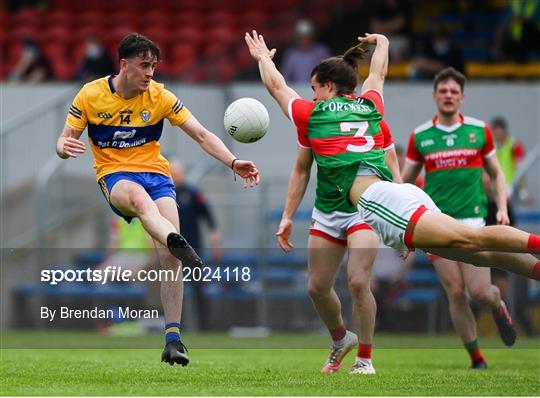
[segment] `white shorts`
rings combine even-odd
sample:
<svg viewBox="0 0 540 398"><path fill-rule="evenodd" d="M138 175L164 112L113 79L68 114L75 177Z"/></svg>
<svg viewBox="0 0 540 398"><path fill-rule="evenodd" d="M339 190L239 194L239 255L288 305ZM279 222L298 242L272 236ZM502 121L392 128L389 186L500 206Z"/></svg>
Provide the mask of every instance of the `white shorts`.
<svg viewBox="0 0 540 398"><path fill-rule="evenodd" d="M314 207L312 214L312 218L310 230L310 235L318 236L330 241L343 245L347 245L347 236L358 230L371 230L371 227L360 217L359 213L348 213L336 211L329 213L324 213Z"/></svg>
<svg viewBox="0 0 540 398"><path fill-rule="evenodd" d="M416 186L411 184L398 184L385 181L380 181L369 186L362 195L358 204L358 208L361 218L375 230L383 240L384 244L399 250L414 250L412 243L412 235L414 227L421 216L426 210L440 211L433 201L426 193Z"/></svg>

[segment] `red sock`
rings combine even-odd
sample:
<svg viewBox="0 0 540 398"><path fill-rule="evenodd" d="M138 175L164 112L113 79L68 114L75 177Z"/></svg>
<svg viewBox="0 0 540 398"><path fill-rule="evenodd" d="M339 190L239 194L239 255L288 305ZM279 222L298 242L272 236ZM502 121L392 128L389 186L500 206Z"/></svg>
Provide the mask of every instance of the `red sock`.
<svg viewBox="0 0 540 398"><path fill-rule="evenodd" d="M372 344L364 344L360 343L358 349L357 357L364 359L371 359L372 348Z"/></svg>
<svg viewBox="0 0 540 398"><path fill-rule="evenodd" d="M540 249L540 236L534 234L530 234L528 241L527 248L530 249Z"/></svg>
<svg viewBox="0 0 540 398"><path fill-rule="evenodd" d="M534 279L538 281L540 281L540 261L538 261L533 268L532 275L531 273L531 278Z"/></svg>
<svg viewBox="0 0 540 398"><path fill-rule="evenodd" d="M470 356L472 361L478 361L480 360L486 362L486 360L480 349L476 349L476 350L469 352Z"/></svg>
<svg viewBox="0 0 540 398"><path fill-rule="evenodd" d="M333 329L329 329L329 331L331 335L333 341L336 342L341 340L345 337L346 333L346 329L344 324L343 324L337 328Z"/></svg>

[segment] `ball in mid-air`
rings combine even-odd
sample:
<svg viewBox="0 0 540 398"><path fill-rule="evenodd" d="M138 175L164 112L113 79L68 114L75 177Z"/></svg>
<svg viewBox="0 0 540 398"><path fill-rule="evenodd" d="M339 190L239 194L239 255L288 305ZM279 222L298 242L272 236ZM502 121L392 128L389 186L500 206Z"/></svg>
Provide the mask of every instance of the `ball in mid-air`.
<svg viewBox="0 0 540 398"><path fill-rule="evenodd" d="M252 98L241 98L231 103L224 113L224 125L226 132L230 135L237 141L243 143L252 143L257 141L263 137L267 131L269 126L269 115L267 110L263 104L257 100Z"/></svg>

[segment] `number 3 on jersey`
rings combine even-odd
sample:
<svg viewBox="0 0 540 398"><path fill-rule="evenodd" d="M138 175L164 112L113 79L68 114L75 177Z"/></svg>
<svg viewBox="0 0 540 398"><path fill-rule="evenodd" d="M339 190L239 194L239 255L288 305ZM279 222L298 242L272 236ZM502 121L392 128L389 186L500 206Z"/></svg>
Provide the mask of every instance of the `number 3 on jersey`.
<svg viewBox="0 0 540 398"><path fill-rule="evenodd" d="M363 137L366 142L362 145L347 144L346 151L360 153L371 151L370 150L374 147L375 143L373 136L364 136L369 126L369 124L366 120L361 122L340 122L340 132L348 132L352 131L356 129L356 133L350 138L356 142L355 138Z"/></svg>

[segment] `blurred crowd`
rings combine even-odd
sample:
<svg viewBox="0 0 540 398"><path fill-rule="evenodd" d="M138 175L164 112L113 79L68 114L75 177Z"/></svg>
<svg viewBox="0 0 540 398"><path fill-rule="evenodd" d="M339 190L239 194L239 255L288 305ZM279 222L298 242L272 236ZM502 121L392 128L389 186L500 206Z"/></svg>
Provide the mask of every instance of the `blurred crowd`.
<svg viewBox="0 0 540 398"><path fill-rule="evenodd" d="M386 34L391 40L391 65L406 65L406 72L393 77L413 79L430 79L443 68L451 66L467 74L467 65L471 63L511 63L516 70L520 64L540 62L540 0L468 0L435 3L425 0L381 0L376 2L363 0L314 0L307 3L301 0L277 0L270 3L260 2L247 10L240 0L177 1L157 0L150 11L138 8L140 3L123 0L97 0L90 4L79 1L49 0L7 0L0 8L1 78L16 81L79 80L85 81L115 72L116 58L112 50L122 36L130 31L137 31L148 36L163 48L163 61L157 72L161 78L182 79L193 82L221 82L233 80L249 80L258 76L244 46L242 33L254 26L266 36L270 45L278 48L277 62L289 82L308 82L311 65L328 56L341 53L352 44L357 36L367 31Z"/></svg>

